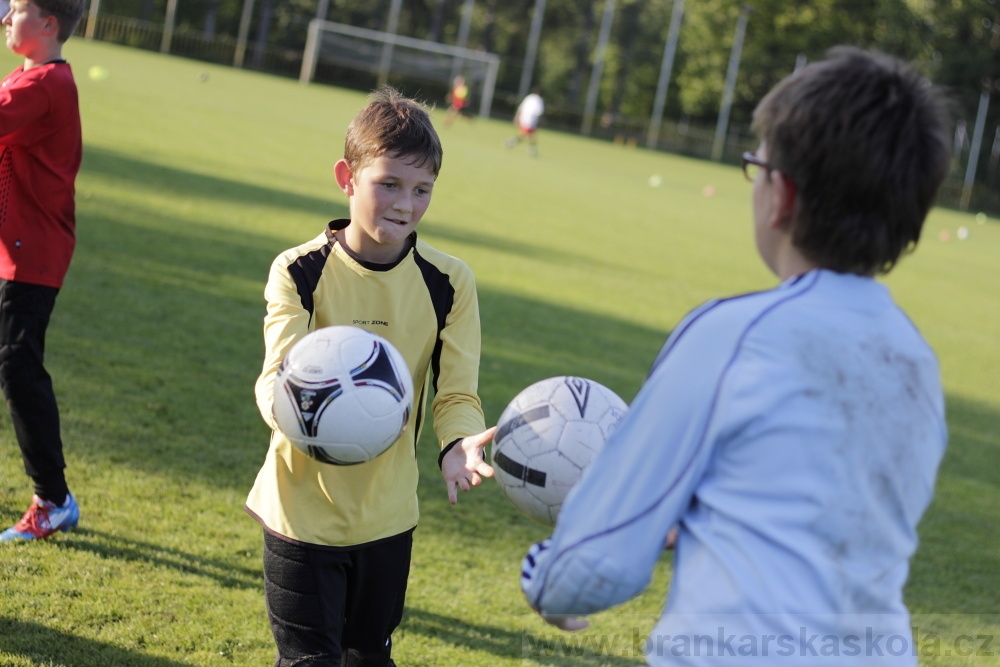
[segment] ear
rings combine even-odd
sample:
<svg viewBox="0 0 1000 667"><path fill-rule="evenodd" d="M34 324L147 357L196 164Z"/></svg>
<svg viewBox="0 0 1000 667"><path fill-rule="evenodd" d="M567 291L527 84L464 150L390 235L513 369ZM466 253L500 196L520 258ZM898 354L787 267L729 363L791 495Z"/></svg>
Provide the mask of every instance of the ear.
<svg viewBox="0 0 1000 667"><path fill-rule="evenodd" d="M345 193L349 197L354 195L353 173L350 166L345 159L340 159L334 166L334 173L335 179L338 185Z"/></svg>
<svg viewBox="0 0 1000 667"><path fill-rule="evenodd" d="M44 34L51 35L57 35L59 30L59 25L58 20L55 16L50 14L50 15L43 17L43 24L42 29Z"/></svg>
<svg viewBox="0 0 1000 667"><path fill-rule="evenodd" d="M771 173L772 185L772 195L774 199L774 210L777 214L773 223L777 227L788 230L791 226L797 199L797 189L793 181L781 172L773 169Z"/></svg>

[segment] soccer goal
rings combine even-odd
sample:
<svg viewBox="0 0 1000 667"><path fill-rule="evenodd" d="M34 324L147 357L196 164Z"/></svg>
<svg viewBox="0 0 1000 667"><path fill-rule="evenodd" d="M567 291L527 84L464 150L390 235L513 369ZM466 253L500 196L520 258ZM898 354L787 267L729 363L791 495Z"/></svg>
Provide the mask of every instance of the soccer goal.
<svg viewBox="0 0 1000 667"><path fill-rule="evenodd" d="M300 82L306 84L314 79L317 63L330 64L346 68L376 73L380 83L385 82L390 74L408 76L449 85L456 75L461 74L472 87L480 87L479 116L489 117L500 60L497 55L408 37L321 20L313 19L310 23L301 67Z"/></svg>

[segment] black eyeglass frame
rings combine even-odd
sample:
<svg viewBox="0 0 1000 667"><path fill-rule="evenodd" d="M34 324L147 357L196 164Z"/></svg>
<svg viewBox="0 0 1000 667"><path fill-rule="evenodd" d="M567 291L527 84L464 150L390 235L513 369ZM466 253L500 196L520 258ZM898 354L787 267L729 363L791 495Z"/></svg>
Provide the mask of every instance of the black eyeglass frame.
<svg viewBox="0 0 1000 667"><path fill-rule="evenodd" d="M747 151L742 154L742 169L745 177L749 182L753 182L755 180L748 171L748 166L755 166L765 170L769 174L774 169L773 166L757 157L755 153L751 151Z"/></svg>

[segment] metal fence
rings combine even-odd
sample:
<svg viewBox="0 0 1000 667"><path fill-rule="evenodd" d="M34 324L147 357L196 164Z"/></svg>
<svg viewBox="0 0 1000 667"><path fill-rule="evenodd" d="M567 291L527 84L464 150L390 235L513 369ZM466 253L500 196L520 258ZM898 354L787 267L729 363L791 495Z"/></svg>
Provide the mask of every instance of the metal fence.
<svg viewBox="0 0 1000 667"><path fill-rule="evenodd" d="M97 18L92 30L92 38L98 40L146 50L162 51L164 27L161 23L101 13ZM229 35L221 34L209 37L202 32L181 27L172 31L168 53L198 60L228 65L232 65L236 59L237 39ZM243 67L286 76L298 76L302 60L302 51L276 48L252 42L247 44L248 62ZM77 36L85 36L91 31L87 24L89 17L84 18L77 30Z"/></svg>

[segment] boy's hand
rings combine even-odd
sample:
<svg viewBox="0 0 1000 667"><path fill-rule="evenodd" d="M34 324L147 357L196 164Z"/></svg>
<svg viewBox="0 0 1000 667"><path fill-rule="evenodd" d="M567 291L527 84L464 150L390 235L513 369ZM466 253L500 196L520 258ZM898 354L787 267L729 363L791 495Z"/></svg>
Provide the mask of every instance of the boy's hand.
<svg viewBox="0 0 1000 667"><path fill-rule="evenodd" d="M678 532L676 525L669 530L666 539L664 548L667 550L675 549Z"/></svg>
<svg viewBox="0 0 1000 667"><path fill-rule="evenodd" d="M589 627L589 621L581 617L568 615L558 616L545 616L533 604L528 592L541 554L551 546L551 539L547 539L533 545L529 548L521 567L521 589L530 608L541 616L545 622L562 630L571 632L581 630Z"/></svg>
<svg viewBox="0 0 1000 667"><path fill-rule="evenodd" d="M567 616L552 616L550 617L542 616L543 620L547 623L556 627L564 631L571 632L582 630L588 627L590 622L581 617Z"/></svg>
<svg viewBox="0 0 1000 667"><path fill-rule="evenodd" d="M495 426L477 435L465 437L454 446L441 460L441 469L447 488L449 501L452 505L457 503L458 492L459 488L467 492L474 486L478 486L481 482L482 477L491 477L495 474L493 468L486 463L484 450L486 446L493 438L496 428Z"/></svg>

